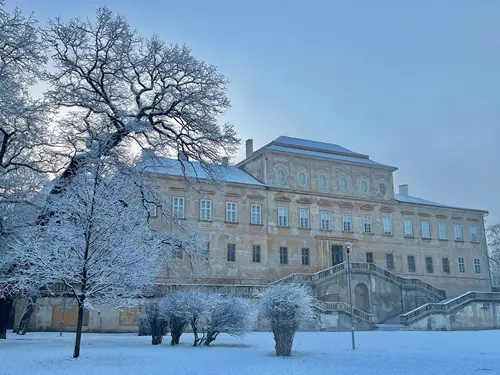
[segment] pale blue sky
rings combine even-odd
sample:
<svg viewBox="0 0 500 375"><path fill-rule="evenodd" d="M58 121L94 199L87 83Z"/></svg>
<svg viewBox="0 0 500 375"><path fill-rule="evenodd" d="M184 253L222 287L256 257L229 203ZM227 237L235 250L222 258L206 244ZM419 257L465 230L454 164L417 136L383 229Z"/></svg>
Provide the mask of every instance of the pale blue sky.
<svg viewBox="0 0 500 375"><path fill-rule="evenodd" d="M340 144L349 149L370 155L373 160L396 166L395 184L408 183L411 195L458 206L490 210L487 224L500 220L500 201L497 194L500 188L500 32L500 0L341 1L311 1L276 0L232 1L88 0L8 0L7 7L18 6L27 11L32 10L42 22L50 16L60 15L64 18L92 16L96 6L104 5L124 15L144 37L157 32L164 40L188 43L196 56L216 65L232 81L228 92L233 105L225 118L235 124L238 133L243 140L252 136L256 149L282 134ZM244 154L244 145L236 157L238 161Z"/></svg>

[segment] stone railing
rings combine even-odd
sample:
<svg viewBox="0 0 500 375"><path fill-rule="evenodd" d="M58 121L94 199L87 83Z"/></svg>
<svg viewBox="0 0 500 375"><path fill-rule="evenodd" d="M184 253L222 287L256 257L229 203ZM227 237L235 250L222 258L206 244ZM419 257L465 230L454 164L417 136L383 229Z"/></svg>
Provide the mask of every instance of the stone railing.
<svg viewBox="0 0 500 375"><path fill-rule="evenodd" d="M471 302L500 302L500 293L490 292L468 292L445 302L439 303L428 303L400 316L400 320L401 324L405 325L422 318L432 313L436 313L449 314L458 308L463 306Z"/></svg>
<svg viewBox="0 0 500 375"><path fill-rule="evenodd" d="M344 302L325 302L318 300L314 300L314 306L318 309L325 312L341 311L345 312L350 315L351 311L351 306ZM374 316L368 313L357 308L353 307L353 316L365 321L371 324L374 322Z"/></svg>
<svg viewBox="0 0 500 375"><path fill-rule="evenodd" d="M265 285L255 285L233 284L161 284L160 283L147 287L144 291L144 295L149 297L158 296L162 296L167 293L185 291L190 291L195 290L203 292L208 292L224 294L232 294L240 296L250 297L254 296L269 286Z"/></svg>
<svg viewBox="0 0 500 375"><path fill-rule="evenodd" d="M425 289L433 293L437 296L442 299L446 298L446 292L430 284L426 283L419 279L402 277L397 275L392 272L380 267L373 263L369 263L351 262L351 268L353 272L360 271L374 272L400 285L410 285ZM343 273L347 272L347 261L314 273L295 273L271 283L274 284L296 282L315 282L327 277L343 274Z"/></svg>

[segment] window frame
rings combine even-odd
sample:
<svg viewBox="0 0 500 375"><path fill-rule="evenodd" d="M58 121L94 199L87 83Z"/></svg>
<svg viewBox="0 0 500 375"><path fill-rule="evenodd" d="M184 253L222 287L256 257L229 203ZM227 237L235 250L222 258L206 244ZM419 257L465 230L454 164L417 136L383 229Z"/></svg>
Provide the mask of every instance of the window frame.
<svg viewBox="0 0 500 375"><path fill-rule="evenodd" d="M310 249L308 248L301 248L302 264L302 265L307 266L311 265L310 264Z"/></svg>
<svg viewBox="0 0 500 375"><path fill-rule="evenodd" d="M432 256L426 256L425 259L426 269L426 273L434 273L433 261Z"/></svg>
<svg viewBox="0 0 500 375"><path fill-rule="evenodd" d="M260 245L252 245L252 263L261 263L261 249Z"/></svg>
<svg viewBox="0 0 500 375"><path fill-rule="evenodd" d="M278 215L277 226L280 227L289 227L289 208L285 206L278 206L277 209L277 217ZM280 218L284 218L284 221L281 225L280 222ZM280 211L283 210L283 213L285 213L285 215L280 215Z"/></svg>
<svg viewBox="0 0 500 375"><path fill-rule="evenodd" d="M310 229L310 211L309 209L301 208L299 210L299 228L302 229Z"/></svg>
<svg viewBox="0 0 500 375"><path fill-rule="evenodd" d="M438 220L438 232L439 240L448 240L448 229L446 221Z"/></svg>
<svg viewBox="0 0 500 375"><path fill-rule="evenodd" d="M374 259L373 252L366 252L366 263L372 263L372 264L374 263Z"/></svg>
<svg viewBox="0 0 500 375"><path fill-rule="evenodd" d="M288 265L288 247L280 247L279 253L280 261L280 265Z"/></svg>
<svg viewBox="0 0 500 375"><path fill-rule="evenodd" d="M480 259L478 258L474 258L474 266L475 274L481 274L481 266Z"/></svg>
<svg viewBox="0 0 500 375"><path fill-rule="evenodd" d="M409 255L408 254L407 259L408 272L415 273L416 271L416 267L415 256L413 255ZM412 267L409 266L412 265ZM411 258L411 263L410 261Z"/></svg>
<svg viewBox="0 0 500 375"><path fill-rule="evenodd" d="M443 273L450 274L450 270L449 259L448 257L443 257L442 259L442 263Z"/></svg>
<svg viewBox="0 0 500 375"><path fill-rule="evenodd" d="M459 242L463 242L463 227L461 223L454 223L454 233L455 241ZM459 229L459 232L456 230Z"/></svg>
<svg viewBox="0 0 500 375"><path fill-rule="evenodd" d="M393 235L392 218L389 216L383 216L383 235ZM386 224L386 218L388 223L388 224L390 231L391 232L386 231L387 227Z"/></svg>
<svg viewBox="0 0 500 375"><path fill-rule="evenodd" d="M458 258L458 266L459 274L466 274L465 258L461 256L459 257Z"/></svg>
<svg viewBox="0 0 500 375"><path fill-rule="evenodd" d="M387 255L386 253L386 266L387 270L392 271L394 270L394 257L392 253L388 253Z"/></svg>
<svg viewBox="0 0 500 375"><path fill-rule="evenodd" d="M209 199L201 199L199 205L200 203L200 211L199 213L200 217L200 221L212 221L212 201ZM207 213L208 211L208 216L206 219L203 214L204 212ZM208 207L204 207L204 203L208 203Z"/></svg>
<svg viewBox="0 0 500 375"><path fill-rule="evenodd" d="M351 213L344 213L342 214L343 222L343 229L342 231L347 233L351 233L353 232L352 215ZM349 219L349 221L346 221L346 217L350 218ZM348 224L348 228L346 230L346 224Z"/></svg>
<svg viewBox="0 0 500 375"><path fill-rule="evenodd" d="M226 252L226 261L229 262L236 262L236 245L232 243L228 244L227 243ZM230 259L231 258L233 259Z"/></svg>
<svg viewBox="0 0 500 375"><path fill-rule="evenodd" d="M318 186L322 189L323 189L327 188L328 182L327 178L325 174L319 174L318 179ZM321 182L323 176L325 184L323 185Z"/></svg>
<svg viewBox="0 0 500 375"><path fill-rule="evenodd" d="M373 224L372 216L370 215L363 215L362 221L363 219L363 234L373 234ZM367 228L369 229L367 232ZM367 220L368 219L370 220Z"/></svg>
<svg viewBox="0 0 500 375"><path fill-rule="evenodd" d="M227 223L238 223L238 207L237 202L231 201L226 201L226 205L225 220ZM232 219L230 212L234 212L234 220L229 220ZM232 205L234 205L234 210L229 208Z"/></svg>
<svg viewBox="0 0 500 375"><path fill-rule="evenodd" d="M470 242L473 243L479 243L478 228L478 226L476 225L470 225ZM474 227L474 232L473 230Z"/></svg>
<svg viewBox="0 0 500 375"><path fill-rule="evenodd" d="M431 232L430 221L428 220L421 220L421 234L423 239L431 239Z"/></svg>
<svg viewBox="0 0 500 375"><path fill-rule="evenodd" d="M185 217L185 197L177 196L172 196L171 202L172 208L172 215L176 218L180 219L184 219ZM181 214L179 214L180 208L182 206L182 210ZM179 204L179 202L182 202L182 205Z"/></svg>
<svg viewBox="0 0 500 375"><path fill-rule="evenodd" d="M405 239L406 238L413 238L414 236L413 219L405 218L403 221L404 231L403 231ZM407 223L411 224L410 225L409 227L410 231L408 234L407 230Z"/></svg>
<svg viewBox="0 0 500 375"><path fill-rule="evenodd" d="M282 168L278 168L276 171L276 180L279 185L284 185L286 181L286 171ZM280 181L279 176L278 178L280 172L283 172L283 179L284 180Z"/></svg>
<svg viewBox="0 0 500 375"><path fill-rule="evenodd" d="M252 203L250 208L250 223L253 225L262 225L262 204L256 203ZM257 208L258 206L258 212L254 212L254 208ZM253 220L257 218L259 219L257 220Z"/></svg>
<svg viewBox="0 0 500 375"><path fill-rule="evenodd" d="M321 230L325 231L329 231L332 230L331 223L332 222L331 217L331 212L327 211L320 211L320 218L321 226ZM327 225L325 228L324 224L326 221ZM326 220L325 218L326 216Z"/></svg>

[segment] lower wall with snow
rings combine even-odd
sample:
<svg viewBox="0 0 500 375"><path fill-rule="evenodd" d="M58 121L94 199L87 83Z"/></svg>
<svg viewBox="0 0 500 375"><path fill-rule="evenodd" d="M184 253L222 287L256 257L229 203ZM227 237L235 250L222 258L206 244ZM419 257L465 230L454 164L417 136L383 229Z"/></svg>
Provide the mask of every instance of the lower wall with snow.
<svg viewBox="0 0 500 375"><path fill-rule="evenodd" d="M29 324L29 330L34 331L76 331L77 307L74 298L39 298ZM83 332L123 333L138 332L139 315L148 301L147 299L135 300L137 306L133 308L114 309L97 307L93 310L89 310L84 313ZM343 311L324 313L316 309L314 319L298 329L305 331L346 331L351 330L350 315ZM15 307L15 327L19 323L26 301L18 300ZM255 327L255 331L270 331L270 324L264 319L258 317ZM356 330L369 330L375 327L364 321L356 318L354 324ZM252 303L258 305L258 299L251 299Z"/></svg>
<svg viewBox="0 0 500 375"><path fill-rule="evenodd" d="M500 329L500 303L496 302L472 302L450 313L433 313L409 324L408 327L417 330L441 330L445 331L466 330Z"/></svg>

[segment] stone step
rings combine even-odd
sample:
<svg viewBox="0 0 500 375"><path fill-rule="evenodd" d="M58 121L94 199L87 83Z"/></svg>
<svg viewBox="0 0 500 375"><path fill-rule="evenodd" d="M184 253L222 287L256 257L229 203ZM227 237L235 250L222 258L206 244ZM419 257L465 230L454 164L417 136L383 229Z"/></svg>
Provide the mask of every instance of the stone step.
<svg viewBox="0 0 500 375"><path fill-rule="evenodd" d="M382 323L380 324L376 324L376 326L375 330L384 331L402 331L409 330L408 327L405 326L401 324L394 324Z"/></svg>

